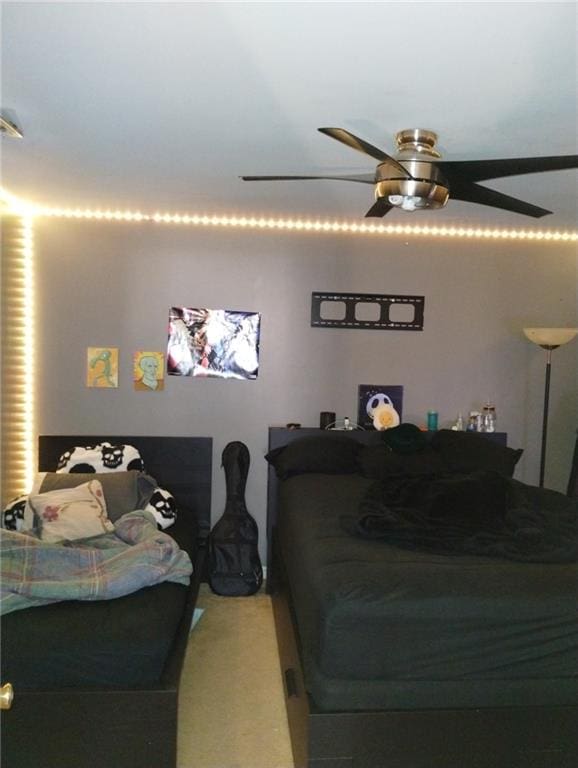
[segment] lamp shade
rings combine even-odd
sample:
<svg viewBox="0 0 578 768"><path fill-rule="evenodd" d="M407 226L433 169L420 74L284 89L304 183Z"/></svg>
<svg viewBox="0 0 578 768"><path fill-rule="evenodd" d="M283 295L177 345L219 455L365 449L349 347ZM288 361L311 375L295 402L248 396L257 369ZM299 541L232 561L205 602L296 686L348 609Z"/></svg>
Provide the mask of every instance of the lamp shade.
<svg viewBox="0 0 578 768"><path fill-rule="evenodd" d="M524 328L524 333L530 341L540 346L547 348L552 348L560 346L569 342L578 334L578 328Z"/></svg>

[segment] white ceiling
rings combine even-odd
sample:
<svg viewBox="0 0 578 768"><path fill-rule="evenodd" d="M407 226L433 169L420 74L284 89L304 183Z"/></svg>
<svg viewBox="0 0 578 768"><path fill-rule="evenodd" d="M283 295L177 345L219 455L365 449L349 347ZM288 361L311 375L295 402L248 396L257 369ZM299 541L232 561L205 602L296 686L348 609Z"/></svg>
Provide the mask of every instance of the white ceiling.
<svg viewBox="0 0 578 768"><path fill-rule="evenodd" d="M146 211L301 214L311 217L361 218L372 202L371 186L334 181L242 182L241 174L308 174L373 172L375 161L317 132L319 126L341 126L392 153L394 133L402 128L421 127L437 131L444 159L477 159L577 153L577 7L575 2L461 2L328 2L2 3L2 108L17 119L26 136L21 142L2 137L2 183L11 193L37 202L96 207L121 207ZM494 226L577 228L578 170L569 170L484 182L488 186L555 211L539 222L524 216L452 200L442 212L390 213L388 222L490 224Z"/></svg>

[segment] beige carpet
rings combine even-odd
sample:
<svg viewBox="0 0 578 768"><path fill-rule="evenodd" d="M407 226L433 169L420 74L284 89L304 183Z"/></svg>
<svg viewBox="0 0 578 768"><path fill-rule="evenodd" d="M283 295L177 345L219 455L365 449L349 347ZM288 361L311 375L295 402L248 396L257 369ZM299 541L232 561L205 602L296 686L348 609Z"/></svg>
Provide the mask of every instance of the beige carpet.
<svg viewBox="0 0 578 768"><path fill-rule="evenodd" d="M278 660L274 625L270 598L263 593L247 598L227 598L215 596L204 584L197 604L205 613L191 634L181 683L179 715L178 768L293 768L293 764Z"/></svg>

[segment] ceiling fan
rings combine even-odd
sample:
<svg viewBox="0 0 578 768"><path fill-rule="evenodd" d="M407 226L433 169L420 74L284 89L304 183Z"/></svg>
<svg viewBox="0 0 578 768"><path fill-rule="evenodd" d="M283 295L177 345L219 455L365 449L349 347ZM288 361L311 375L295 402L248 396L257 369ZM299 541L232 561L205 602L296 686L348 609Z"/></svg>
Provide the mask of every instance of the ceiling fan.
<svg viewBox="0 0 578 768"><path fill-rule="evenodd" d="M480 185L476 182L495 178L566 169L578 167L578 155L463 161L444 161L436 149L437 135L432 131L421 129L407 129L396 133L397 153L392 156L342 128L321 127L318 131L379 161L374 174L306 176L241 176L244 181L264 181L330 179L370 184L374 185L375 202L364 216L369 217L382 217L394 208L410 211L442 208L450 198L489 206L539 218L553 212Z"/></svg>

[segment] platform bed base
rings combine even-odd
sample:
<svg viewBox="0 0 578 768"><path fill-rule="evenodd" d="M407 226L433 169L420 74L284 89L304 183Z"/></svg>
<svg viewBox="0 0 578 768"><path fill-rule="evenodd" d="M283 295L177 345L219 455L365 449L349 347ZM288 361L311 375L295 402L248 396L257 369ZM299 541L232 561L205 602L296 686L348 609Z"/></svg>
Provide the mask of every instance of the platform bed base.
<svg viewBox="0 0 578 768"><path fill-rule="evenodd" d="M578 707L538 707L393 711L351 711L329 712L320 710L306 692L290 595L284 578L282 565L275 555L274 580L270 585L295 768L574 768L578 763Z"/></svg>
<svg viewBox="0 0 578 768"><path fill-rule="evenodd" d="M25 713L25 717L18 717L18 709L10 713L10 722L6 723L8 741L5 750L7 768L24 768L35 766L47 768L101 768L108 766L171 768L176 765L178 691L153 689L119 691L111 695L110 691L20 692L18 706ZM75 723L73 731L68 737L63 726L67 722Z"/></svg>
<svg viewBox="0 0 578 768"><path fill-rule="evenodd" d="M206 552L200 549L195 562L195 569L199 576L191 580L186 608L176 633L174 643L160 683L155 686L128 689L77 689L22 691L18 693L10 710L2 713L2 767L11 768L101 768L105 766L175 768L177 756L177 733L179 680L186 650Z"/></svg>

